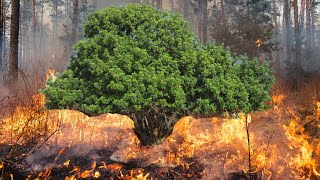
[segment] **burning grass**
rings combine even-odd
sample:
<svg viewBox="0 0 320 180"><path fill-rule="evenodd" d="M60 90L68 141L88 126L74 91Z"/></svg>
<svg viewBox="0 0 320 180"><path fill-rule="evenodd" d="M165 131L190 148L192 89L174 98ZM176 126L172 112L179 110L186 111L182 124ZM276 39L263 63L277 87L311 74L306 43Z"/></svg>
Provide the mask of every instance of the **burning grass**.
<svg viewBox="0 0 320 180"><path fill-rule="evenodd" d="M68 110L43 110L44 100L43 96L39 95L33 97L33 103L29 106L16 107L14 113L2 120L0 139L0 178L9 179L65 179L183 179L318 179L320 175L320 120L320 103L317 96L311 95L309 97L313 103L308 105L308 110L301 108L304 103L295 102L286 98L293 98L293 94L286 94L279 89L274 91L272 108L265 112L259 112L247 117L243 114L233 117L216 117L204 119L196 119L192 117L184 117L176 124L172 133L161 146L143 147L134 133L132 120L125 116L114 114L104 114L97 117L89 117L80 112ZM250 168L248 157L249 151L246 130L246 119L249 123L250 145Z"/></svg>

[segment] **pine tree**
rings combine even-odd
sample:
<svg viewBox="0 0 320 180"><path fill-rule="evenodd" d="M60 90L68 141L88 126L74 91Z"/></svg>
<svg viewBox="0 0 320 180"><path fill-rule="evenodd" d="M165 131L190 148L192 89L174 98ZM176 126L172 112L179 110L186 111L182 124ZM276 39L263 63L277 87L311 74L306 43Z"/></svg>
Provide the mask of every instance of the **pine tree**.
<svg viewBox="0 0 320 180"><path fill-rule="evenodd" d="M19 31L20 11L20 1L18 0L12 0L11 7L11 16L10 35L10 52L8 72L9 76L9 84L10 88L14 88L15 86L15 84L18 79L18 57L19 37Z"/></svg>

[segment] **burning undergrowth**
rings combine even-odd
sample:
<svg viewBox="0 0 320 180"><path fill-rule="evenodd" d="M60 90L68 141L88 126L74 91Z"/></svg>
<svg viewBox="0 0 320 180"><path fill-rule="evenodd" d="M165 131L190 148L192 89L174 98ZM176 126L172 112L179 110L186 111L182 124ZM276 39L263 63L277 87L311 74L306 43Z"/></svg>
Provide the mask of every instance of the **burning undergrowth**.
<svg viewBox="0 0 320 180"><path fill-rule="evenodd" d="M273 97L274 107L268 111L246 116L241 114L232 118L222 118L218 117L203 119L196 119L192 117L184 117L176 124L172 133L162 145L147 147L140 146L140 143L133 130L133 121L126 116L114 114L104 114L97 117L89 117L82 113L70 110L56 110L46 111L41 109L44 103L42 95L36 95L34 99L34 104L30 108L22 107L17 107L15 112L2 121L0 139L0 170L2 179L133 179L266 179L281 179L285 177L291 179L319 179L319 158L320 154L319 131L320 103L315 101L315 108L308 114L302 115L295 111L282 107L281 103L285 96L281 95ZM247 122L249 126L250 142L250 148L248 146L248 138L246 132ZM249 153L250 149L250 164L249 161Z"/></svg>

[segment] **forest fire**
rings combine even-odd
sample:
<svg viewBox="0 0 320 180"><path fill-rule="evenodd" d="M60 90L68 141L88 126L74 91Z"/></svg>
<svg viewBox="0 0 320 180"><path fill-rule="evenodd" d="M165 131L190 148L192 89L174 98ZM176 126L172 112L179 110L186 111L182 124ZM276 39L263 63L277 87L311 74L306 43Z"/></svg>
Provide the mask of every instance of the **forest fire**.
<svg viewBox="0 0 320 180"><path fill-rule="evenodd" d="M42 2L41 16L36 16L36 2L32 2L32 33L25 33L27 38L19 38L25 23L19 24L20 9L20 2L16 0L11 3L10 52L5 83L9 95L1 95L0 103L10 106L0 118L0 179L63 179L67 180L86 179L119 179L123 180L172 179L320 179L320 108L318 80L302 83L303 79L319 71L306 66L316 54L312 44L318 44L311 26L310 5L305 4L306 16L298 17L298 3L294 1L294 27L290 22L289 5L287 1L283 4L283 26L278 27L276 0L273 5L274 13L266 11L270 4L252 3L243 9L244 2L232 3L226 1L216 2L209 14L208 1L197 1L193 17L189 14L192 3L185 1L178 3L183 6L183 17L175 13L161 11L162 1L157 1L157 8L146 5L138 4L108 8L82 15L86 17L82 28L78 27L81 21L77 0L71 3L74 8L69 8L69 3ZM41 69L30 72L28 76L22 71L17 70L24 65L17 62L28 62L29 54L40 59L52 61L43 63L62 72L57 77L54 69L49 69L45 78ZM47 32L42 30L43 16L47 7L55 7L52 25L52 51L42 49L42 38L47 37ZM59 10L72 15L71 24L65 15L63 28L58 24ZM299 19L306 20L305 37L299 33ZM41 17L41 37L28 38L29 34L37 35L37 20ZM59 35L69 36L59 40L66 44L63 55L56 41ZM186 20L191 17L195 19L198 38ZM33 44L33 48L40 47L40 55L36 56L36 49L31 53L27 44ZM286 80L283 71L292 76L292 82L280 84ZM274 58L271 64L260 59L269 56ZM208 22L219 18L210 29ZM274 25L269 23L268 15L274 18ZM86 12L87 1L80 4ZM280 66L275 68L278 72L274 73L271 66ZM247 16L241 16L238 10L243 11ZM256 11L257 7L263 7L261 12ZM176 1L171 1L172 11ZM305 104L299 104L303 96ZM208 30L213 39L209 41ZM315 85L309 89L302 86ZM47 52L53 52L51 59ZM283 42L276 42L281 37ZM64 8L57 4L65 4ZM24 8L27 3L21 3ZM288 69L292 64L293 70ZM92 6L98 7L95 2ZM4 60L6 55L4 47Z"/></svg>
<svg viewBox="0 0 320 180"><path fill-rule="evenodd" d="M306 117L302 120L290 111L291 122L286 125L284 119L279 119L273 109L263 113L257 113L247 117L250 128L251 167L249 167L248 152L248 144L246 131L246 116L241 114L233 118L222 118L218 117L203 119L196 119L192 117L184 117L176 124L172 133L163 144L151 147L141 147L138 139L133 132L133 122L126 116L114 114L106 114L96 117L89 117L77 111L65 110L42 110L44 100L42 95L36 95L34 99L34 104L31 108L17 107L15 113L4 120L1 126L1 148L13 148L11 144L19 144L23 146L28 146L26 142L37 135L39 141L33 148L29 147L14 156L21 156L26 163L18 162L14 165L1 159L0 167L4 174L4 178L15 177L24 177L28 179L84 179L88 178L103 179L112 177L116 179L149 179L153 178L164 179L175 177L179 179L194 178L210 179L217 178L241 179L250 177L256 179L270 179L285 177L296 179L315 178L320 176L319 160L320 152L319 138L310 138L301 122L313 123L315 127L319 128L320 103L316 101L316 107L313 114ZM279 95L276 101L275 105L281 104Z"/></svg>
<svg viewBox="0 0 320 180"><path fill-rule="evenodd" d="M57 76L55 74L55 70L53 69L49 69L47 75L46 76L46 80L49 80L51 77L53 81L56 80Z"/></svg>

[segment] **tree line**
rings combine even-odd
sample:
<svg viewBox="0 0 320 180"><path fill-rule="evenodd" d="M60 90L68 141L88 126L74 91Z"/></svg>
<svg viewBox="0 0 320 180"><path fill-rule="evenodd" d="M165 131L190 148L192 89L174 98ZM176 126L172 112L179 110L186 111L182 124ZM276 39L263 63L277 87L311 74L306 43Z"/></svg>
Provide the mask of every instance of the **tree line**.
<svg viewBox="0 0 320 180"><path fill-rule="evenodd" d="M119 1L111 0L106 1L98 0L32 0L28 1L10 0L1 0L0 5L0 66L2 81L8 84L19 76L18 70L26 67L41 64L46 68L54 68L61 72L68 65L73 45L83 37L83 31L81 25L86 16L97 9L111 5L121 5L129 3L144 3L159 9L163 9L177 12L190 22L193 30L201 42L206 43L210 41L227 46L234 52L240 54L244 53L251 57L257 57L261 62L265 59L270 59L274 68L280 77L287 78L295 82L303 75L317 73L320 66L319 55L319 38L320 32L318 26L319 13L318 9L319 1L315 0L199 0L123 0Z"/></svg>

